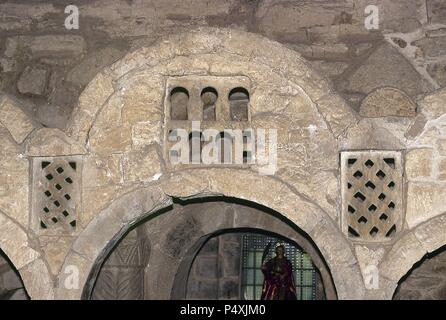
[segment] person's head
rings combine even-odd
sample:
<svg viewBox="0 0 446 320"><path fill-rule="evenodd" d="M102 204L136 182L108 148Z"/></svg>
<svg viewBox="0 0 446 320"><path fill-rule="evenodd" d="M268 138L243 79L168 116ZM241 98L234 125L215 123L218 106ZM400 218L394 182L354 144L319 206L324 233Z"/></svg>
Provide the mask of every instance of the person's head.
<svg viewBox="0 0 446 320"><path fill-rule="evenodd" d="M279 245L275 248L275 252L277 256L282 257L283 257L285 253L285 249L284 245Z"/></svg>

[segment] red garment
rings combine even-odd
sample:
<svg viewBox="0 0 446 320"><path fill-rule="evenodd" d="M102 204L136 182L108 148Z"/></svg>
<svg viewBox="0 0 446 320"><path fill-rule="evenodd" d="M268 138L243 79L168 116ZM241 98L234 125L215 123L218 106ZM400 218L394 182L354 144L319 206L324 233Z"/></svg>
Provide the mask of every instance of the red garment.
<svg viewBox="0 0 446 320"><path fill-rule="evenodd" d="M262 291L261 300L295 300L297 299L295 291L294 279L292 271L292 265L290 261L284 257L280 259L276 256L265 263L262 269L264 276L264 281Z"/></svg>

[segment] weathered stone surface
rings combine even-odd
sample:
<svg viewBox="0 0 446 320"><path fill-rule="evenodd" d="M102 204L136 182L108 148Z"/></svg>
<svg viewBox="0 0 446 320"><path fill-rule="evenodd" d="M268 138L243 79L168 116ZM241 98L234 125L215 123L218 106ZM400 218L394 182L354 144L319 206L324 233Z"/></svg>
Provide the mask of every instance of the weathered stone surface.
<svg viewBox="0 0 446 320"><path fill-rule="evenodd" d="M50 275L48 271L47 267L45 263L42 259L38 259L19 270L23 280L28 292L31 298L45 300L50 300L54 299L54 285L53 280ZM38 277L35 275L39 275Z"/></svg>
<svg viewBox="0 0 446 320"><path fill-rule="evenodd" d="M84 40L81 36L73 35L41 35L39 36L19 36L7 38L5 54L10 57L19 54L19 50L29 50L34 57L37 58L50 56L55 57L78 56L82 55L86 48L86 44Z"/></svg>
<svg viewBox="0 0 446 320"><path fill-rule="evenodd" d="M47 102L52 106L59 106L65 108L65 112L69 113L78 102L79 97L80 93L80 87L70 82L66 81L66 74L59 68L53 68L53 72L51 72L48 83L48 90L47 88L48 95Z"/></svg>
<svg viewBox="0 0 446 320"><path fill-rule="evenodd" d="M442 181L446 181L446 158L442 158L438 163L438 179Z"/></svg>
<svg viewBox="0 0 446 320"><path fill-rule="evenodd" d="M121 183L123 179L122 166L122 154L113 154L109 156L100 157L96 156L89 156L84 158L83 167L83 184L84 188L93 188L97 187L104 186L116 185Z"/></svg>
<svg viewBox="0 0 446 320"><path fill-rule="evenodd" d="M416 104L406 94L399 90L394 88L387 87L385 88L379 88L371 93L362 101L359 112L361 116L374 118L375 117L397 116L408 117L412 117L416 115Z"/></svg>
<svg viewBox="0 0 446 320"><path fill-rule="evenodd" d="M424 115L425 114L418 114L414 119L410 126L407 130L404 136L408 139L412 140L422 133L424 129L427 122L427 120Z"/></svg>
<svg viewBox="0 0 446 320"><path fill-rule="evenodd" d="M2 249L6 253L13 263L16 269L19 269L33 261L39 257L39 253L30 247L30 245L28 241L28 237L24 230L18 226L15 222L1 213L0 214L0 244Z"/></svg>
<svg viewBox="0 0 446 320"><path fill-rule="evenodd" d="M161 176L162 172L160 164L160 160L157 148L152 145L137 151L132 151L124 155L124 161L123 166L124 174L124 178L126 182L149 182L157 179Z"/></svg>
<svg viewBox="0 0 446 320"><path fill-rule="evenodd" d="M424 97L419 103L422 113L429 119L435 119L445 114L446 114L446 105L444 102L446 99L446 88L442 88Z"/></svg>
<svg viewBox="0 0 446 320"><path fill-rule="evenodd" d="M303 57L311 59L336 60L345 60L348 55L349 49L347 45L343 44L315 44L311 45L293 45L292 48L301 53ZM327 62L323 61L327 64L319 69L325 70L333 72L337 72L349 65L341 62ZM318 65L321 66L320 62ZM329 63L331 65L326 65ZM324 73L321 74L325 75Z"/></svg>
<svg viewBox="0 0 446 320"><path fill-rule="evenodd" d="M438 37L436 38L424 38L420 40L414 42L414 45L419 47L423 55L427 58L433 58L441 56L443 56L446 51L446 37Z"/></svg>
<svg viewBox="0 0 446 320"><path fill-rule="evenodd" d="M199 261L197 261L197 264L198 268L196 268L196 276L206 278L217 278L218 273L216 259L212 258L210 258L200 257Z"/></svg>
<svg viewBox="0 0 446 320"><path fill-rule="evenodd" d="M131 149L131 128L130 124L122 121L122 101L120 95L114 94L107 102L103 108L101 113L97 116L93 126L89 132L89 137L90 147L94 152L102 154L108 154L114 152L120 152Z"/></svg>
<svg viewBox="0 0 446 320"><path fill-rule="evenodd" d="M94 294L91 299L94 300L144 300L144 293L143 289L144 285L144 270L142 267L138 268L132 267L122 268L110 267L104 266L98 276L95 286Z"/></svg>
<svg viewBox="0 0 446 320"><path fill-rule="evenodd" d="M385 32L391 30L395 32L410 32L419 27L426 20L426 15L425 0L416 0L408 2L404 2L389 0L376 0L373 4L377 6L379 11L379 29ZM355 11L354 18L358 19L359 23L363 24L366 16L365 12L365 8L371 4L368 0L359 0L354 2Z"/></svg>
<svg viewBox="0 0 446 320"><path fill-rule="evenodd" d="M27 30L26 31L30 30L32 22L36 20L41 19L48 14L57 13L57 11L53 4L37 3L17 3L8 2L0 4L0 12L2 12L2 15L0 19L0 29L5 31L22 30L20 31Z"/></svg>
<svg viewBox="0 0 446 320"><path fill-rule="evenodd" d="M438 62L435 62L428 65L426 69L429 74L437 83L440 87L445 87L446 85L446 62L442 61Z"/></svg>
<svg viewBox="0 0 446 320"><path fill-rule="evenodd" d="M108 205L115 199L116 199L121 195L128 191L128 188L120 186L112 185L106 185L101 187L87 188L83 189L83 210L80 219L80 223L83 228L85 228L95 216L96 216ZM86 184L95 184L95 182L89 182Z"/></svg>
<svg viewBox="0 0 446 320"><path fill-rule="evenodd" d="M446 156L446 139L439 139L436 144L437 150L440 156Z"/></svg>
<svg viewBox="0 0 446 320"><path fill-rule="evenodd" d="M414 149L407 152L406 157L406 172L408 179L430 178L432 173L433 149Z"/></svg>
<svg viewBox="0 0 446 320"><path fill-rule="evenodd" d="M87 280L88 274L93 262L89 260L84 256L72 250L70 250L58 276L56 286L56 299L64 299L73 300L80 299L85 284ZM74 279L69 276L72 276L74 272L78 272L78 279Z"/></svg>
<svg viewBox="0 0 446 320"><path fill-rule="evenodd" d="M18 101L14 100L8 96L4 95L0 97L0 122L7 128L14 139L17 143L21 144L32 131L38 126L21 108Z"/></svg>
<svg viewBox="0 0 446 320"><path fill-rule="evenodd" d="M380 87L387 86L397 88L405 92L411 97L415 97L419 94L423 93L422 85L423 81L421 77L408 61L393 48L388 44L382 44L372 53L364 63L359 66L357 70L353 72L341 86L343 90L363 93L367 94Z"/></svg>
<svg viewBox="0 0 446 320"><path fill-rule="evenodd" d="M417 238L422 244L428 252L432 252L443 246L446 242L446 234L444 231L446 227L446 215L444 214L423 224L415 229L414 233Z"/></svg>
<svg viewBox="0 0 446 320"><path fill-rule="evenodd" d="M120 91L122 103L122 121L133 124L140 122L151 121L162 121L164 112L162 108L163 102L164 83L161 77L156 76L151 73L144 72L143 74L139 74L132 77L126 81L121 80L120 87Z"/></svg>
<svg viewBox="0 0 446 320"><path fill-rule="evenodd" d="M111 64L124 55L124 51L121 49L112 47L108 47L97 51L93 52L71 70L69 72L67 76L67 80L75 84L80 86L84 86L88 84L100 70L107 66Z"/></svg>
<svg viewBox="0 0 446 320"><path fill-rule="evenodd" d="M58 129L42 128L33 132L26 144L26 154L29 156L57 156L85 154L87 151L83 145L69 137L63 132Z"/></svg>
<svg viewBox="0 0 446 320"><path fill-rule="evenodd" d="M430 22L444 24L445 20L446 12L446 7L445 3L441 0L428 0L427 3L428 15L430 19Z"/></svg>
<svg viewBox="0 0 446 320"><path fill-rule="evenodd" d="M160 143L161 141L160 136L162 131L161 128L162 126L160 121L148 121L146 122L139 122L132 126L132 145L134 149L138 149L149 145L155 143Z"/></svg>
<svg viewBox="0 0 446 320"><path fill-rule="evenodd" d="M77 108L74 108L73 115L67 128L67 134L77 140L86 141L88 133L91 128L92 122L97 111L105 103L107 99L114 91L113 85L110 78L104 74L100 73L90 82L79 98L79 102Z"/></svg>
<svg viewBox="0 0 446 320"><path fill-rule="evenodd" d="M427 252L418 240L413 233L408 233L401 238L389 251L382 262L380 266L381 275L390 280L399 281L422 256Z"/></svg>
<svg viewBox="0 0 446 320"><path fill-rule="evenodd" d="M28 202L29 188L30 183L29 178L29 163L27 159L19 155L6 155L2 157L0 155L0 210L20 224L24 227L28 226L29 214L29 206Z"/></svg>
<svg viewBox="0 0 446 320"><path fill-rule="evenodd" d="M342 98L331 94L323 97L316 102L319 110L324 118L327 122L333 134L336 138L343 134L349 127L353 125L358 121L357 117L355 113Z"/></svg>
<svg viewBox="0 0 446 320"><path fill-rule="evenodd" d="M352 251L348 250L344 250L340 251L340 248L344 246L337 234L342 232L339 230L329 230L331 229L328 225L333 222L327 220L325 221L321 221L315 228L311 234L312 239L318 242L318 247L323 250L323 254L325 258L330 260L334 265L343 266L349 266L353 265L357 262L355 257ZM336 241L333 239L338 239Z"/></svg>
<svg viewBox="0 0 446 320"><path fill-rule="evenodd" d="M408 188L406 218L407 223L410 229L411 228L440 214L446 211L446 206L444 200L446 196L446 189L442 184L410 182Z"/></svg>
<svg viewBox="0 0 446 320"><path fill-rule="evenodd" d="M256 16L260 30L270 35L286 35L289 40L292 34L296 34L300 28L305 28L319 25L319 21L334 21L339 12L333 8L321 6L321 3L316 4L312 3L305 3L298 6L297 4L283 1L272 1L271 0L262 2L257 11ZM337 1L340 6L342 1Z"/></svg>
<svg viewBox="0 0 446 320"><path fill-rule="evenodd" d="M57 275L59 273L62 266L65 260L65 257L70 249L71 245L75 238L71 237L59 237L47 236L43 236L39 238L42 245L46 260L48 263L50 270L53 275Z"/></svg>
<svg viewBox="0 0 446 320"><path fill-rule="evenodd" d="M436 140L440 135L441 134L439 129L431 126L422 133L411 142L411 146L416 147L435 147L434 143L435 143Z"/></svg>
<svg viewBox="0 0 446 320"><path fill-rule="evenodd" d="M38 105L35 115L36 119L44 126L51 128L57 128L64 131L69 120L71 109L59 106L60 105L54 105L47 103Z"/></svg>
<svg viewBox="0 0 446 320"><path fill-rule="evenodd" d="M315 69L319 70L321 74L330 77L336 76L341 74L347 69L348 65L347 63L343 62L332 62L320 61L316 60L318 61L312 61L311 63Z"/></svg>
<svg viewBox="0 0 446 320"><path fill-rule="evenodd" d="M9 154L17 154L21 152L22 150L21 146L19 146L10 134L8 129L1 124L1 121L0 123L0 144L2 147L0 153L1 157L2 156Z"/></svg>
<svg viewBox="0 0 446 320"><path fill-rule="evenodd" d="M31 67L27 66L22 73L17 83L17 87L20 93L25 94L43 95L45 91L48 77L48 72L45 68Z"/></svg>
<svg viewBox="0 0 446 320"><path fill-rule="evenodd" d="M142 204L139 197L125 197L138 184L161 185L166 192L175 196L196 197L220 194L256 202L275 210L312 235L326 257L337 283L341 298L363 296L360 270L349 245L337 228L339 202L338 151L343 147L406 149L403 136L410 124L411 119L379 118L357 124L356 114L330 88L327 81L312 71L298 55L276 43L234 31L206 30L182 37L160 37L163 41L155 47L144 49L125 58L114 67L99 74L86 88L74 113L68 130L69 138L56 131L38 131L30 137L32 152L28 148L28 155L81 153L86 142L92 153L85 157L82 214L78 226L89 228L78 240L76 249L89 259L81 276L87 275L100 250L128 223L133 223L151 209ZM253 123L267 128L278 127L280 135L280 173L274 177L260 177L257 172L238 168L185 170L180 173L165 173L161 155L163 108L164 85L167 77L188 74L204 75L209 72L216 76L246 75L252 82L252 113L255 117ZM369 66L346 91L361 97L390 77L418 94L424 90L421 77L407 77L407 65L384 49L378 54L364 41L363 56L349 59L356 54L356 35L363 41L375 37L363 31L351 36L357 22L348 9L342 14L337 10L344 7L344 1L338 1L333 7L317 9L321 16L334 14L331 26L310 25L311 30L291 30L295 27L279 22L290 38L302 34L313 39L322 39L324 30L331 30L326 39L339 41L341 35L351 35L339 43L329 42L309 45L312 57L337 60L319 63L329 67L327 71L341 81L357 66L363 67L361 59L372 53L365 64ZM36 56L57 55L67 62L49 63L53 58L38 61L57 69L58 76L52 78L51 86L55 91L84 85L93 75L81 70L93 69L105 62L101 55L85 60L81 67L73 69L68 46L63 50L53 49L46 51L13 37L6 43L8 58L20 57L23 52ZM444 114L444 99L437 97L435 108L427 109L408 136L419 137L416 148L432 148L442 129L440 122L427 122L435 118L428 113ZM417 160L427 161L432 158L428 153L416 156L414 151L408 164L409 178L427 179L429 169L441 175L441 166L420 165ZM229 211L216 218L208 220L196 233L231 223L225 220L245 222L243 215ZM59 248L55 245L44 247L50 256L46 262L54 272L61 263L66 248ZM285 12L287 7L298 8L295 4L283 2L261 2L266 14L258 16L267 24L276 7ZM205 10L236 16L238 11L229 11L233 3L226 2ZM115 17L122 17L121 5L128 10L136 8L121 1L105 9ZM8 134L2 153L16 153L20 150ZM439 190L444 186L439 182L433 193L434 212L444 196ZM65 68L71 69L71 84L53 85L65 76ZM175 27L180 19L186 26L190 17L169 16L167 20ZM358 248L357 253L364 260L375 258L373 253ZM102 13L95 0L84 7L93 9L97 17ZM170 273L157 279L159 287L173 279ZM92 51L97 50L93 35L87 39ZM151 32L144 20L137 32ZM18 178L21 186L29 171L20 169L22 173ZM260 219L253 226L276 227ZM16 196L24 203L28 196L19 190ZM410 194L409 203L412 207L420 202ZM181 10L162 3L163 10ZM105 215L112 212L111 217L97 218L100 212ZM389 73L380 76L376 66ZM417 23L412 19L405 27L410 28ZM158 234L165 232L166 227L159 227ZM378 75L368 75L368 71L376 71ZM420 195L432 195L431 189ZM8 194L8 203L16 199ZM78 297L76 291L66 297ZM409 212L408 219L417 224ZM26 226L28 220L24 215L22 219ZM390 20L383 25L389 28ZM400 3L391 8L401 8ZM305 8L317 5L305 4ZM223 273L229 270L225 264ZM144 9L146 5L136 4ZM125 26L118 31L125 32Z"/></svg>
<svg viewBox="0 0 446 320"><path fill-rule="evenodd" d="M385 253L385 249L383 248L373 249L375 248L369 248L365 246L357 245L359 246L355 246L355 251L358 262L364 279L366 275L370 275L372 268L378 269L379 264L381 261Z"/></svg>
<svg viewBox="0 0 446 320"><path fill-rule="evenodd" d="M445 243L445 220L444 216L434 219L422 225L415 230L415 234L426 249L430 254L422 258L412 269L405 280L399 285L394 299L410 299L432 300L444 299L444 289L446 282L445 273L446 275L446 251L442 250L436 250Z"/></svg>

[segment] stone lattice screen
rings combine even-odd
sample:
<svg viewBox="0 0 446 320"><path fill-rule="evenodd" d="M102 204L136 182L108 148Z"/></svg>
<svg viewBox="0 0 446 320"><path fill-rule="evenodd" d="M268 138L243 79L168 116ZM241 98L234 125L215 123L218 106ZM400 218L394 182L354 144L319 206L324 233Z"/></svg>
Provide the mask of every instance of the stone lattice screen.
<svg viewBox="0 0 446 320"><path fill-rule="evenodd" d="M75 231L77 222L77 213L80 197L81 158L77 157L50 157L40 158L33 158L33 177L32 208L33 206L32 227L40 233L61 234L72 233Z"/></svg>
<svg viewBox="0 0 446 320"><path fill-rule="evenodd" d="M367 241L386 241L391 239L395 234L401 230L402 224L402 191L403 173L401 153L396 151L354 151L354 152L341 152L342 198L342 229L352 240Z"/></svg>

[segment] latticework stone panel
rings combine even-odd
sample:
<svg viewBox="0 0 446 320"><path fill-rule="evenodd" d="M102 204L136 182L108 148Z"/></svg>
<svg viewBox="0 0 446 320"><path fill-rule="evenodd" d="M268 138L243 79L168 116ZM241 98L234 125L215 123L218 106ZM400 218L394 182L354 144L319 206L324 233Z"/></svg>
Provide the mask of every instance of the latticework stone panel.
<svg viewBox="0 0 446 320"><path fill-rule="evenodd" d="M390 151L359 151L355 152L342 152L341 158L343 209L342 221L343 229L350 239L364 241L386 241L391 239L401 230L402 222L402 185L403 173L401 153Z"/></svg>
<svg viewBox="0 0 446 320"><path fill-rule="evenodd" d="M71 234L75 231L77 222L77 213L80 197L81 157L52 157L50 158L35 158L33 162L33 227L41 233Z"/></svg>

